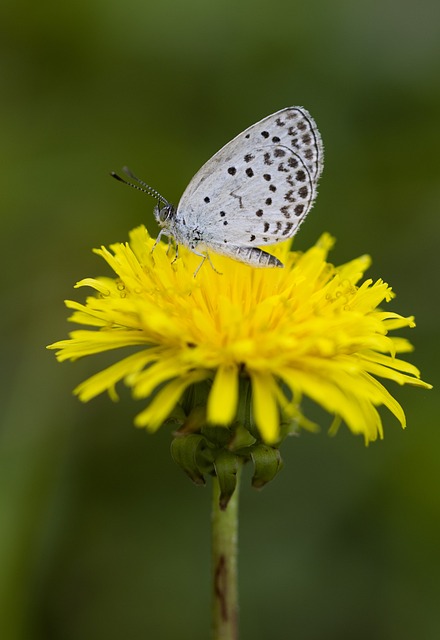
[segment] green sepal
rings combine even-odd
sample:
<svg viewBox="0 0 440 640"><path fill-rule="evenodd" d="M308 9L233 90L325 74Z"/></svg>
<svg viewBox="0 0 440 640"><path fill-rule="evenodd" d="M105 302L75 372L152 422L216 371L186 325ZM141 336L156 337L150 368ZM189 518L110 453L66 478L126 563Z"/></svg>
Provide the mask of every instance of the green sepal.
<svg viewBox="0 0 440 640"><path fill-rule="evenodd" d="M234 426L233 436L230 441L228 446L230 450L239 453L240 455L245 452L256 443L256 439L242 424L236 423Z"/></svg>
<svg viewBox="0 0 440 640"><path fill-rule="evenodd" d="M254 474L252 480L252 487L259 489L272 480L282 468L283 464L279 449L268 446L269 445L260 444L252 449L251 456L254 466Z"/></svg>
<svg viewBox="0 0 440 640"><path fill-rule="evenodd" d="M217 448L223 448L227 447L231 438L231 432L229 428L224 426L215 426L207 424L204 424L201 429L201 432L206 438L211 443Z"/></svg>
<svg viewBox="0 0 440 640"><path fill-rule="evenodd" d="M242 425L248 432L253 427L252 410L252 389L250 379L240 375L239 382L239 398L236 417L235 419L237 423Z"/></svg>
<svg viewBox="0 0 440 640"><path fill-rule="evenodd" d="M206 410L207 401L212 384L212 381L208 379L195 384L190 385L186 390L180 402L181 405L187 415L191 414L191 411L198 407L202 407Z"/></svg>
<svg viewBox="0 0 440 640"><path fill-rule="evenodd" d="M237 473L240 462L238 457L229 451L224 450L219 452L214 462L215 472L218 479L220 491L219 505L221 510L225 510L229 501L235 490L237 482Z"/></svg>
<svg viewBox="0 0 440 640"><path fill-rule="evenodd" d="M196 434L192 434L184 436L176 436L171 443L171 454L174 460L183 470L196 485L205 485L205 480L204 475L212 466L212 462L208 462L212 455L211 451L206 440L203 436Z"/></svg>
<svg viewBox="0 0 440 640"><path fill-rule="evenodd" d="M164 423L175 425L179 428L184 424L187 419L187 417L183 408L180 404L176 404L172 411L166 419Z"/></svg>
<svg viewBox="0 0 440 640"><path fill-rule="evenodd" d="M206 408L197 404L189 413L186 417L182 425L178 431L179 434L187 435L193 433L200 432L201 428L206 422Z"/></svg>

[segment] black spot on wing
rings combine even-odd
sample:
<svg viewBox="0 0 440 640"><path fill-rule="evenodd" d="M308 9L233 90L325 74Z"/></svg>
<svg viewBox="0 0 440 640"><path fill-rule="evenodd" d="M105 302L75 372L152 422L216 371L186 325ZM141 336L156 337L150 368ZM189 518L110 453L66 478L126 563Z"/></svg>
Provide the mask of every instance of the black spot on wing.
<svg viewBox="0 0 440 640"><path fill-rule="evenodd" d="M264 159L264 164L268 165L272 165L274 161L272 160L271 155L269 152L265 152L263 157Z"/></svg>
<svg viewBox="0 0 440 640"><path fill-rule="evenodd" d="M294 156L290 156L287 162L290 168L297 168L298 164L298 160Z"/></svg>

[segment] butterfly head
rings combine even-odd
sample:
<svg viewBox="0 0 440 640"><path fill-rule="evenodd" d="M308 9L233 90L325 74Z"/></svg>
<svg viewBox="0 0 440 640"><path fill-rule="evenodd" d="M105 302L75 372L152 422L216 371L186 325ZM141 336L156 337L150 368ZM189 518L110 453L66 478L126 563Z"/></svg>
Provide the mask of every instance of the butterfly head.
<svg viewBox="0 0 440 640"><path fill-rule="evenodd" d="M175 217L176 211L175 206L165 201L165 205L160 199L154 209L154 213L156 220L158 224L161 228L166 228L170 226Z"/></svg>

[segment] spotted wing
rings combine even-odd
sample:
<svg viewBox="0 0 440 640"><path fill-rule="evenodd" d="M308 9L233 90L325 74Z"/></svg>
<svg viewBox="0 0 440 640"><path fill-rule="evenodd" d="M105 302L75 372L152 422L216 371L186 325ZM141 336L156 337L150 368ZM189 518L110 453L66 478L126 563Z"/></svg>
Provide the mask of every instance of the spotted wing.
<svg viewBox="0 0 440 640"><path fill-rule="evenodd" d="M310 209L316 196L317 183L323 167L323 151L321 139L316 126L310 115L303 108L291 107L280 111L262 120L241 133L218 152L203 166L190 182L178 206L177 216L187 224L198 228L206 244L232 243L236 245L253 245L272 244L292 236Z"/></svg>

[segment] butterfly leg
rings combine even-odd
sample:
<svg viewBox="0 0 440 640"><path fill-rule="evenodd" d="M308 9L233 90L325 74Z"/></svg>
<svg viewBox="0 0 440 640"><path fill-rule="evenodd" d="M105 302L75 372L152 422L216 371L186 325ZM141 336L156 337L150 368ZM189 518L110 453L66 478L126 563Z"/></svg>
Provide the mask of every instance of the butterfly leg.
<svg viewBox="0 0 440 640"><path fill-rule="evenodd" d="M153 253L160 240L162 236L163 235L165 234L165 230L161 229L163 230L160 230L158 235L151 250L151 253Z"/></svg>
<svg viewBox="0 0 440 640"><path fill-rule="evenodd" d="M201 256L202 258L201 262L199 264L194 272L193 277L195 278L197 275L200 269L204 263L207 257L201 254L195 254Z"/></svg>
<svg viewBox="0 0 440 640"><path fill-rule="evenodd" d="M175 264L173 263L177 260L179 251L179 246L176 242L175 247L175 255L173 259L171 264ZM169 238L169 241L167 251L167 255L168 255L170 248L171 244L171 238Z"/></svg>
<svg viewBox="0 0 440 640"><path fill-rule="evenodd" d="M193 275L194 275L195 278L206 259L209 263L214 272L220 275L222 275L222 273L217 270L212 262L208 252L205 254L197 252L193 249L192 248L193 253L198 256L202 258L201 262L200 263L197 267Z"/></svg>
<svg viewBox="0 0 440 640"><path fill-rule="evenodd" d="M154 244L151 250L151 253L153 253L156 247L160 240L162 235L167 235L165 230L161 230L158 235ZM173 243L173 239L171 235L170 235L168 236L167 237L168 241L168 245L166 253L167 257L168 256L172 245ZM176 242L175 247L175 249L176 253L174 259L173 257L172 263L174 263L178 256L178 246Z"/></svg>

